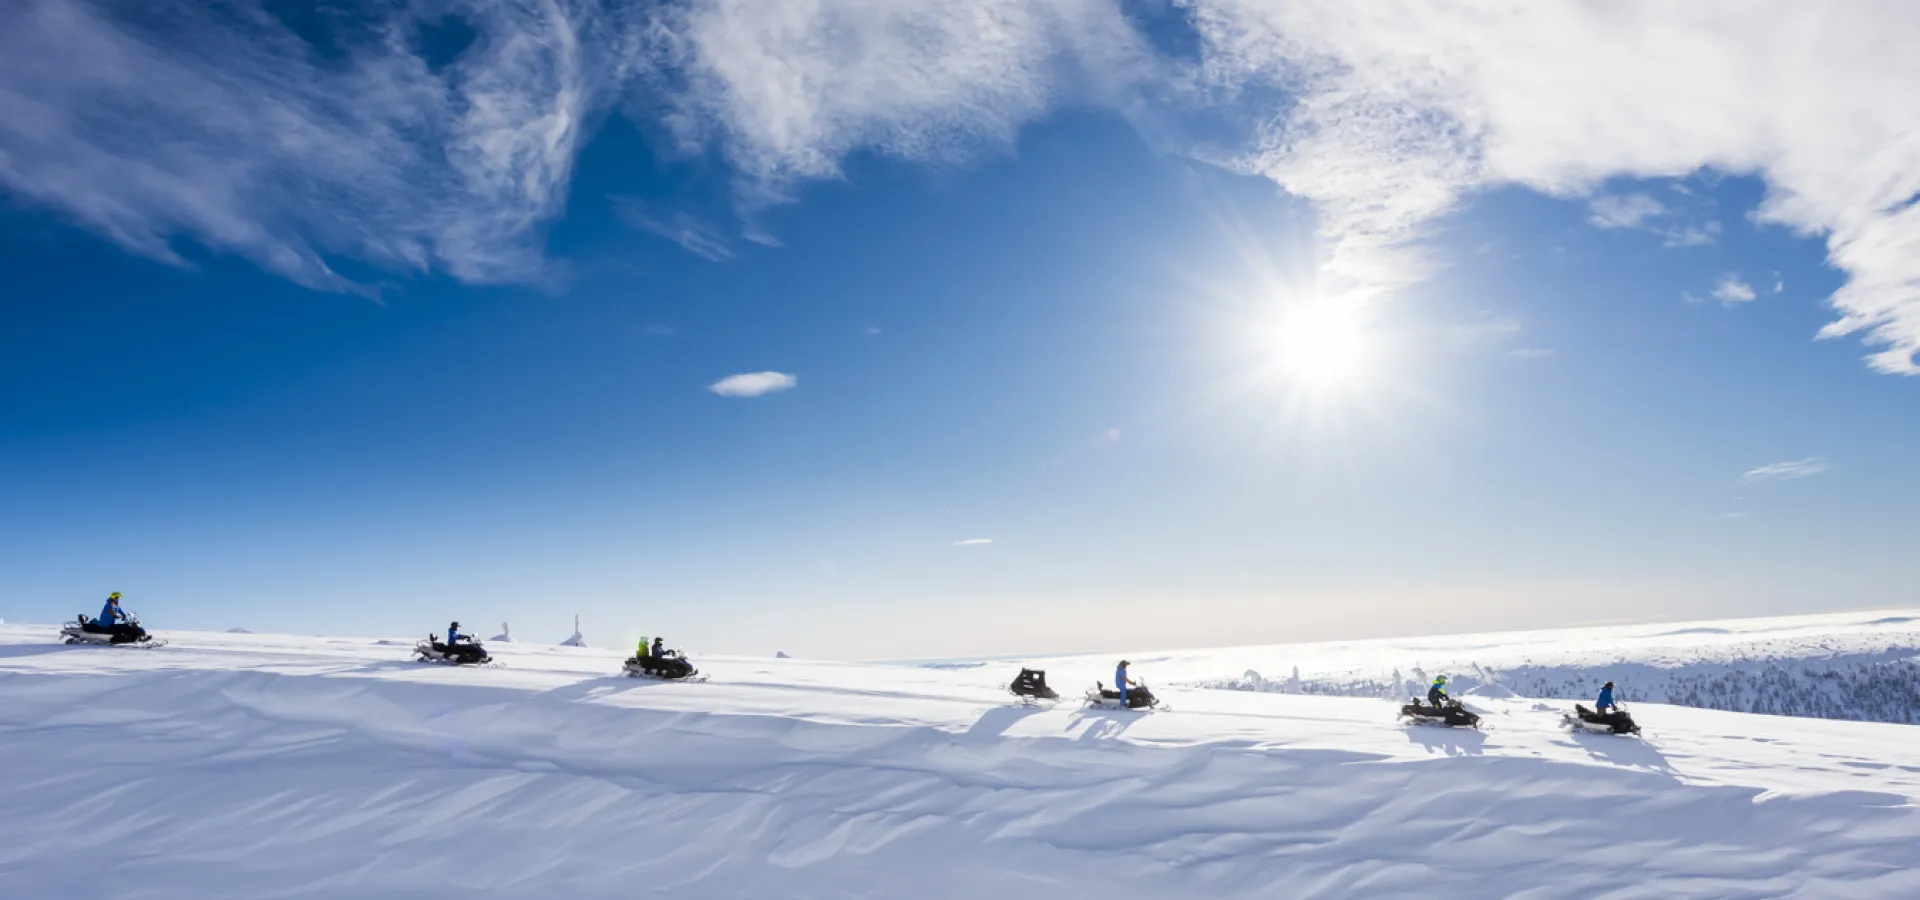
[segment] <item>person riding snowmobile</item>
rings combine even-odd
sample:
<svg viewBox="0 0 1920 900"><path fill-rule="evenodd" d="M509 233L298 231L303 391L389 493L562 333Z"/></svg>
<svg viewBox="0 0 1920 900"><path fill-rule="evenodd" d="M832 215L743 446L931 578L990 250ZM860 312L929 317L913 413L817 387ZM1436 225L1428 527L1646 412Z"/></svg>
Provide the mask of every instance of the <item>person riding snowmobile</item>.
<svg viewBox="0 0 1920 900"><path fill-rule="evenodd" d="M649 640L648 636L641 636L638 643L635 658L644 661L648 659L651 655Z"/></svg>
<svg viewBox="0 0 1920 900"><path fill-rule="evenodd" d="M1129 661L1122 659L1116 669L1114 679L1115 689L1120 695L1119 699L1123 707L1128 706L1128 688L1138 684L1128 676Z"/></svg>
<svg viewBox="0 0 1920 900"><path fill-rule="evenodd" d="M1608 680L1600 690L1596 700L1595 711L1603 715L1618 709L1613 697L1614 683Z"/></svg>
<svg viewBox="0 0 1920 900"><path fill-rule="evenodd" d="M1448 679L1443 675L1439 675L1434 680L1427 694L1427 699L1430 706L1437 708L1444 707L1451 698L1444 689Z"/></svg>
<svg viewBox="0 0 1920 900"><path fill-rule="evenodd" d="M656 636L653 641L650 652L650 655L655 658L663 658L668 654L664 646L664 638Z"/></svg>
<svg viewBox="0 0 1920 900"><path fill-rule="evenodd" d="M131 616L120 607L121 593L112 592L103 607L100 616L93 621L96 631L112 635L114 643L138 641L144 634L143 630L131 622Z"/></svg>
<svg viewBox="0 0 1920 900"><path fill-rule="evenodd" d="M471 642L473 640L472 636L460 633L459 630L459 622L455 621L450 624L446 643L449 648L463 640Z"/></svg>

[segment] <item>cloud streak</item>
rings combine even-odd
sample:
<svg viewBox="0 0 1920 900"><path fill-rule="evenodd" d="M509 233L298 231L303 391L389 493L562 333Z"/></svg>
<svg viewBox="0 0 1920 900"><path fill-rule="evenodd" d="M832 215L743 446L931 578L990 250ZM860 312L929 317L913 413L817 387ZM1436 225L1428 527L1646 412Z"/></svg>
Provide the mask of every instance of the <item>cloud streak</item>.
<svg viewBox="0 0 1920 900"><path fill-rule="evenodd" d="M792 389L797 386L797 376L771 371L735 374L722 379L709 386L711 392L724 397L751 398Z"/></svg>
<svg viewBox="0 0 1920 900"><path fill-rule="evenodd" d="M1750 483L1779 480L1794 480L1818 475L1828 470L1828 464L1816 456L1803 459L1776 463L1756 467L1744 473L1741 479L1742 483Z"/></svg>

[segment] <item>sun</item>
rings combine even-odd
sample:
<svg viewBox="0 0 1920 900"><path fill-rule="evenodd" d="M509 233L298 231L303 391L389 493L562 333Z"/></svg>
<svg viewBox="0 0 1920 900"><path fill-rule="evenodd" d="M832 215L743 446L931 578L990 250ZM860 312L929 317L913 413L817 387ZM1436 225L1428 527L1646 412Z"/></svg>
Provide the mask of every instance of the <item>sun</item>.
<svg viewBox="0 0 1920 900"><path fill-rule="evenodd" d="M1273 344L1279 366L1293 380L1309 386L1325 387L1349 384L1365 375L1371 344L1364 319L1355 304L1322 299L1290 306L1282 312L1277 323Z"/></svg>

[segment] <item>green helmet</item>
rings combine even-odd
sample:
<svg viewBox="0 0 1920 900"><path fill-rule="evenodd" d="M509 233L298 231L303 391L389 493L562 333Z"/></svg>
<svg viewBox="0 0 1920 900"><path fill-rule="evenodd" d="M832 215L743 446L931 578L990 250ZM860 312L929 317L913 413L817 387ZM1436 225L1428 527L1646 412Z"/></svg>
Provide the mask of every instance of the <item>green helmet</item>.
<svg viewBox="0 0 1920 900"><path fill-rule="evenodd" d="M1445 685L1447 682L1447 677L1444 675L1439 675L1434 680L1434 685Z"/></svg>

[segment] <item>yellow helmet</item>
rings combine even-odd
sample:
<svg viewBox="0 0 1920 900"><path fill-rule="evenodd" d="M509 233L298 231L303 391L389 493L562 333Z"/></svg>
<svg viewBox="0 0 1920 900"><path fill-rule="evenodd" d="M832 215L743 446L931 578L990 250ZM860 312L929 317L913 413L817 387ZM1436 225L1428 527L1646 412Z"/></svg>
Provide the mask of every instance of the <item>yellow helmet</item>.
<svg viewBox="0 0 1920 900"><path fill-rule="evenodd" d="M121 598L121 593L116 591L111 593L109 599L112 600L117 600Z"/></svg>

